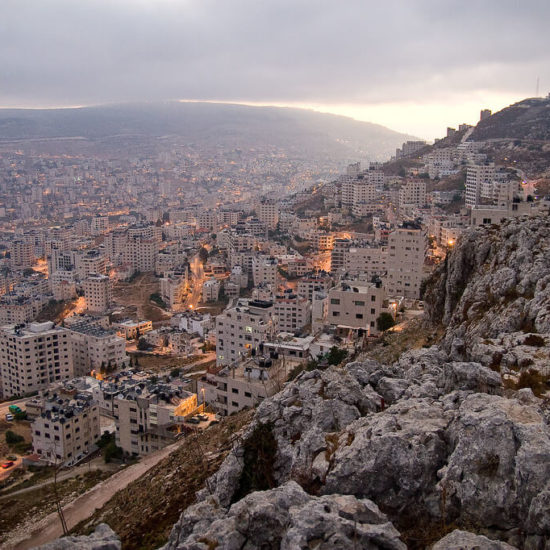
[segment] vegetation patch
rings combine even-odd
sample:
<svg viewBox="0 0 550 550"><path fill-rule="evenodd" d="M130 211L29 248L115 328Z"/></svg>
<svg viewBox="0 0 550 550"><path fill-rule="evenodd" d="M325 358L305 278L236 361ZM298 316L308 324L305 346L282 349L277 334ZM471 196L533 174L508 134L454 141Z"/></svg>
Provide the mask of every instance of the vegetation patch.
<svg viewBox="0 0 550 550"><path fill-rule="evenodd" d="M244 463L239 482L238 488L232 498L232 503L237 502L249 494L255 491L261 491L274 488L276 484L274 477L274 466L277 450L277 442L273 433L273 423L258 424L254 429L250 436L244 441L243 446L244 451L243 458Z"/></svg>

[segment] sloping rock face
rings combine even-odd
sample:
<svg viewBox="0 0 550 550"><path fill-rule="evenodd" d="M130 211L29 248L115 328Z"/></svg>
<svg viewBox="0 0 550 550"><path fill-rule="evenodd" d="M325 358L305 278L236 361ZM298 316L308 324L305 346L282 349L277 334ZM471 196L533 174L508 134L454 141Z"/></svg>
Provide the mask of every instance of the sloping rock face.
<svg viewBox="0 0 550 550"><path fill-rule="evenodd" d="M254 492L235 502L244 475L243 442L237 444L207 488L199 494L199 502L187 510L173 530L167 550L209 547L198 535L208 532L211 540L223 541L222 548L232 548L224 533L241 533L236 547L257 548L248 544L250 533L234 523L241 509L260 510L274 519L284 509L284 517L273 530L274 544L265 548L311 548L337 529L301 531L305 527L294 527L295 545L288 545L290 525L295 525L294 513L306 518L309 510L320 509L320 502L345 502L358 511L361 503L379 507L411 547L426 547L427 538L416 544L420 532L441 525L464 525L521 547L538 548L550 535L544 509L550 494L550 429L542 401L525 391L515 398L503 397L499 374L475 362L453 362L437 347L406 353L395 365L387 366L371 361L350 363L345 367L304 373L275 396L262 403L245 439L253 434L255 425L270 426L278 448L273 460L274 487L268 491ZM266 518L264 534L271 531ZM329 517L318 525L330 525ZM367 545L358 548L387 547Z"/></svg>
<svg viewBox="0 0 550 550"><path fill-rule="evenodd" d="M93 533L88 536L74 536L63 538L41 546L36 550L121 550L121 545L120 540L116 534L107 524L103 523L98 525Z"/></svg>
<svg viewBox="0 0 550 550"><path fill-rule="evenodd" d="M545 372L548 355L542 350L550 340L550 220L547 216L527 219L512 219L504 221L500 226L479 227L468 230L431 278L425 293L426 312L432 324L442 324L447 328L442 347L456 358L479 361L489 367L515 370L529 368Z"/></svg>

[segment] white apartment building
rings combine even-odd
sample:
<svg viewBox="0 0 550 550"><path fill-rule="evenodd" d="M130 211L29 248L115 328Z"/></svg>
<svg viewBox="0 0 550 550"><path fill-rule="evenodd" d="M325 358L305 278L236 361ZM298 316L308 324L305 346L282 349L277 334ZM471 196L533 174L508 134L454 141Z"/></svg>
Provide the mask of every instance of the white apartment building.
<svg viewBox="0 0 550 550"><path fill-rule="evenodd" d="M399 189L399 205L400 209L411 205L423 207L426 203L426 182L420 180L406 181Z"/></svg>
<svg viewBox="0 0 550 550"><path fill-rule="evenodd" d="M248 356L253 350L257 351L262 343L272 339L278 331L278 323L274 311L273 302L241 299L237 301L237 305L226 310L216 318L216 339L217 365L229 365L238 363L242 358Z"/></svg>
<svg viewBox="0 0 550 550"><path fill-rule="evenodd" d="M253 259L252 264L253 281L255 286L264 283L271 285L276 289L277 281L277 275L278 261L274 258L261 256Z"/></svg>
<svg viewBox="0 0 550 550"><path fill-rule="evenodd" d="M49 281L54 300L70 300L76 296L76 285L73 272L59 271L50 276Z"/></svg>
<svg viewBox="0 0 550 550"><path fill-rule="evenodd" d="M274 304L274 312L277 317L279 331L293 333L302 329L311 322L311 303L305 298L292 293L290 290L280 295L276 296Z"/></svg>
<svg viewBox="0 0 550 550"><path fill-rule="evenodd" d="M214 328L214 321L210 314L206 313L188 312L184 312L171 318L171 325L191 334L195 333L204 338L208 332Z"/></svg>
<svg viewBox="0 0 550 550"><path fill-rule="evenodd" d="M314 292L322 292L326 294L333 285L332 279L325 273L320 273L318 274L310 274L299 279L297 286L297 294L304 297L311 302Z"/></svg>
<svg viewBox="0 0 550 550"><path fill-rule="evenodd" d="M166 272L163 278L160 279L160 296L170 309L183 305L189 286L188 281L188 274L187 269L178 271Z"/></svg>
<svg viewBox="0 0 550 550"><path fill-rule="evenodd" d="M344 260L344 271L351 275L365 274L367 278L384 275L387 270L387 259L388 251L386 246L374 247L366 245L364 246L352 246L346 250Z"/></svg>
<svg viewBox="0 0 550 550"><path fill-rule="evenodd" d="M99 274L90 274L90 276L83 281L84 294L86 301L87 310L96 313L105 313L110 309L112 296L112 287L110 278L108 276Z"/></svg>
<svg viewBox="0 0 550 550"><path fill-rule="evenodd" d="M375 284L358 286L353 282L342 282L328 292L328 313L327 322L343 331L354 331L361 330L370 335L377 334L376 320L382 311L384 311L385 291L381 284Z"/></svg>
<svg viewBox="0 0 550 550"><path fill-rule="evenodd" d="M69 394L51 390L40 397L35 404L41 412L34 420L31 426L33 451L46 461L57 466L63 465L67 466L75 463L97 448L95 444L101 437L99 407L88 395L76 394Z"/></svg>
<svg viewBox="0 0 550 550"><path fill-rule="evenodd" d="M40 390L54 383L73 378L74 372L71 344L68 330L55 326L52 321L44 323L32 323L27 326L22 325L6 326L0 329L0 378L2 385L2 394L4 398L19 395L23 395Z"/></svg>
<svg viewBox="0 0 550 550"><path fill-rule="evenodd" d="M100 216L92 218L91 223L90 230L92 235L96 236L108 232L109 228L109 220L107 216Z"/></svg>
<svg viewBox="0 0 550 550"><path fill-rule="evenodd" d="M18 240L13 242L9 250L10 254L10 264L13 268L18 269L31 268L34 262L35 257L34 254L34 244L19 240Z"/></svg>
<svg viewBox="0 0 550 550"><path fill-rule="evenodd" d="M224 369L217 374L208 374L197 382L197 393L208 407L212 407L218 414L226 416L248 407L255 407L264 399L273 395L281 390L290 370L300 362L258 356L247 360L237 367Z"/></svg>
<svg viewBox="0 0 550 550"><path fill-rule="evenodd" d="M339 269L344 267L345 263L345 256L347 251L351 246L353 242L349 239L335 239L332 251L331 252L331 272L334 273Z"/></svg>
<svg viewBox="0 0 550 550"><path fill-rule="evenodd" d="M122 367L128 363L128 359L126 355L126 340L116 335L114 331L105 329L96 325L84 322L70 327L70 337L73 356L74 369L74 373L76 377L89 375L92 370L99 371L102 367L113 366Z"/></svg>
<svg viewBox="0 0 550 550"><path fill-rule="evenodd" d="M155 271L157 255L159 250L159 241L153 238L134 237L129 239L125 247L124 262L132 265L134 271L143 272L150 272Z"/></svg>
<svg viewBox="0 0 550 550"><path fill-rule="evenodd" d="M218 299L221 286L220 282L214 278L210 278L204 282L202 289L202 302L216 302Z"/></svg>
<svg viewBox="0 0 550 550"><path fill-rule="evenodd" d="M197 410L197 396L168 384L158 384L146 383L143 388L138 385L128 388L122 387L113 400L113 410L116 427L116 444L122 448L126 455L142 456L162 448L173 441L177 432L176 424Z"/></svg>
<svg viewBox="0 0 550 550"><path fill-rule="evenodd" d="M266 225L268 229L276 229L279 221L279 207L277 203L273 201L260 201L256 206L256 212L257 218L261 221Z"/></svg>
<svg viewBox="0 0 550 550"><path fill-rule="evenodd" d="M466 206L471 207L481 204L483 198L492 199L493 194L492 189L493 183L497 175L497 169L493 163L487 163L485 164L471 164L467 166L466 187L466 197L465 202Z"/></svg>
<svg viewBox="0 0 550 550"><path fill-rule="evenodd" d="M418 299L420 295L420 287L423 276L423 270L426 251L426 237L424 231L418 226L414 224L404 224L404 226L396 229L389 234L388 243L387 274L385 279L386 289L389 296L403 296L407 298Z"/></svg>

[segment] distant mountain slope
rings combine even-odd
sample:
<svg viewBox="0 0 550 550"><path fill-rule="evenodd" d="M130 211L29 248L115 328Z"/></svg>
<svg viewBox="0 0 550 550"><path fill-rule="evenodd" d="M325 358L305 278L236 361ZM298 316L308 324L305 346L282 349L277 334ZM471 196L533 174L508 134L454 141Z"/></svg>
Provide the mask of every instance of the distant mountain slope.
<svg viewBox="0 0 550 550"><path fill-rule="evenodd" d="M246 106L233 104L165 102L161 103L116 105L79 108L34 110L18 109L0 109L0 140L70 137L82 137L93 140L118 135L137 135L148 136L179 135L196 142L230 143L236 146L272 145L283 146L321 153L330 153L342 157L363 155L373 158L387 158L404 141L412 137L375 124L357 121L350 118L300 109Z"/></svg>
<svg viewBox="0 0 550 550"><path fill-rule="evenodd" d="M500 139L504 138L515 139L550 140L550 98L531 98L523 100L508 107L479 122L471 136L471 139L480 141L490 139Z"/></svg>

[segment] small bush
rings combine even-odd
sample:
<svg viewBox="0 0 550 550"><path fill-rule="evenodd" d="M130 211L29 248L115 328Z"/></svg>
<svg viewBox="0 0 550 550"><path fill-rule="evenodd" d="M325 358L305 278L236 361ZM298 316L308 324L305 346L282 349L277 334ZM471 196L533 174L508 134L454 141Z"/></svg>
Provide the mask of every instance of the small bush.
<svg viewBox="0 0 550 550"><path fill-rule="evenodd" d="M11 446L24 441L24 437L13 432L14 431L8 430L5 434L5 439L7 444Z"/></svg>
<svg viewBox="0 0 550 550"><path fill-rule="evenodd" d="M537 334L529 334L525 339L523 343L523 345L534 347L541 347L545 346L545 339L539 335Z"/></svg>
<svg viewBox="0 0 550 550"><path fill-rule="evenodd" d="M379 316L376 321L377 325L377 329L382 332L387 330L395 325L395 321L392 316L392 315L386 312L382 312Z"/></svg>
<svg viewBox="0 0 550 550"><path fill-rule="evenodd" d="M251 434L243 444L244 452L243 460L244 462L239 482L238 488L232 498L232 503L237 502L250 493L256 491L261 491L270 489L276 486L273 469L277 451L277 442L272 430L273 427L271 423L262 424L260 422L255 428Z"/></svg>

